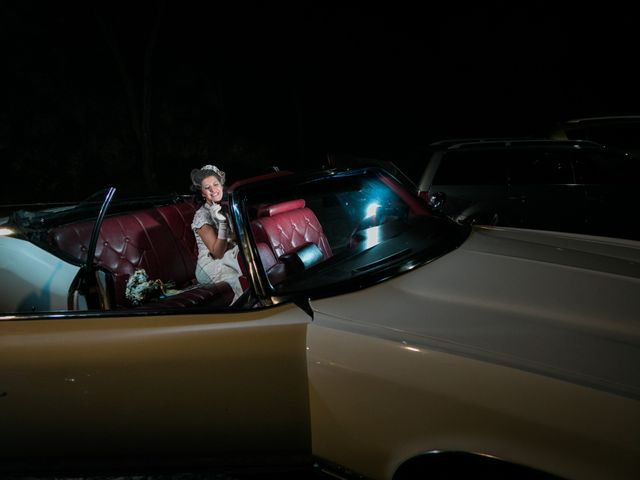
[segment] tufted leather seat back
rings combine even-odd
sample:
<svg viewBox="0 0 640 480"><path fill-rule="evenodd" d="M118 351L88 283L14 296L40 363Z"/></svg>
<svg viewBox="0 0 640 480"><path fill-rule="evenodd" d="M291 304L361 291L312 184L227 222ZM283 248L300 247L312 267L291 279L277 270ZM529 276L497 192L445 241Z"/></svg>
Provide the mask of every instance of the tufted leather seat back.
<svg viewBox="0 0 640 480"><path fill-rule="evenodd" d="M177 204L106 218L101 228L95 254L95 264L111 272L116 306L120 307L130 305L125 296L126 281L137 268L144 268L150 279L158 279L175 282L176 288L183 288L195 284L194 275L197 257L194 233L191 230L191 223L197 206L189 201ZM51 241L57 248L85 261L94 222L83 222L57 227L50 232Z"/></svg>
<svg viewBox="0 0 640 480"><path fill-rule="evenodd" d="M274 261L310 243L317 245L321 251L325 260L332 256L331 248L321 225L313 211L305 206L305 201L300 199L262 207L258 212L258 217L252 221L251 226L265 270L269 270L274 265ZM265 245L271 248L269 252L264 249Z"/></svg>

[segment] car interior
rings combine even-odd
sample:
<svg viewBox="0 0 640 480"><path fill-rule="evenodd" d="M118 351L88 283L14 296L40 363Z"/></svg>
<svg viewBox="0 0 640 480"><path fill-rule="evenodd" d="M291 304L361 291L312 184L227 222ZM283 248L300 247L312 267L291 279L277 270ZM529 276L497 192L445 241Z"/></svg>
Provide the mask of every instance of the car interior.
<svg viewBox="0 0 640 480"><path fill-rule="evenodd" d="M249 194L243 193L237 208L244 209L239 240L248 259L238 254L238 261L244 273L240 278L245 294L242 302L233 303L234 307L251 308L256 297L249 290L250 276L256 274L255 282L268 281L258 294L279 296L326 288L393 265L399 258L427 248L433 240L425 243L421 230L428 229L432 238L440 237L440 227L423 222L429 215L422 202L384 176L372 171L365 179L350 173L325 180L272 189L254 188ZM235 295L227 283L199 284L196 279L197 248L191 224L199 203L189 196L158 199L150 204L111 202L115 190L101 198L97 193L86 211L82 206L59 212L32 215L28 211L18 220L31 231L29 239L64 261L80 268L69 290L67 311L98 310L195 308L223 308L231 306ZM132 298L129 291L131 280L137 278L140 270L153 282L159 282L163 290L142 299ZM251 238L241 238L247 232Z"/></svg>
<svg viewBox="0 0 640 480"><path fill-rule="evenodd" d="M89 308L129 308L133 306L125 294L127 279L138 269L144 269L149 277L173 284L181 293L157 300L162 306L170 307L206 305L211 306L225 306L230 304L234 295L226 282L211 284L197 284L194 273L197 257L195 239L190 227L197 205L189 200L179 203L118 215L106 217L101 225L96 245L93 266L104 275L104 292L99 295L99 305L88 305ZM49 233L50 244L76 261L86 261L95 221L66 224L52 228ZM146 308L153 306L145 303Z"/></svg>

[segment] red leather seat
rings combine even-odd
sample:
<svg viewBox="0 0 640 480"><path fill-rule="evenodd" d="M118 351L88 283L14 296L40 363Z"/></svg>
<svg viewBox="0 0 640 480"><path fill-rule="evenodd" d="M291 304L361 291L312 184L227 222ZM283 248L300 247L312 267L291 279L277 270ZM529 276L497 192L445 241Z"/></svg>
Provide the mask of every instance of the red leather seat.
<svg viewBox="0 0 640 480"><path fill-rule="evenodd" d="M251 227L264 268L273 283L279 283L287 274L284 260L287 255L294 253L310 245L315 245L321 254L322 260L326 260L332 256L332 251L321 224L312 210L307 208L303 199L299 199L266 206L258 208L257 218L252 221Z"/></svg>
<svg viewBox="0 0 640 480"><path fill-rule="evenodd" d="M197 206L189 201L106 218L101 228L95 254L95 264L109 274L114 303L118 309L132 306L125 296L126 282L136 269L144 269L150 279L159 279L165 282L172 282L177 289L189 289L183 293L164 299L161 303L167 306L189 306L200 304L211 306L228 305L233 298L233 292L226 282L208 285L196 285L195 272L197 253L194 234L190 226ZM94 222L81 222L57 227L50 232L51 244L81 260L85 259Z"/></svg>

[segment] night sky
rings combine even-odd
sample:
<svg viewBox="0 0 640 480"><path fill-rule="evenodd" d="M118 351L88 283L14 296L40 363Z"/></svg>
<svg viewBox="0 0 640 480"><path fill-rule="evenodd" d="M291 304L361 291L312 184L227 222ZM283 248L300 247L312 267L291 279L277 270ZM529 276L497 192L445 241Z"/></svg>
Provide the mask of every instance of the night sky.
<svg viewBox="0 0 640 480"><path fill-rule="evenodd" d="M578 2L448 2L443 6L418 6L421 2L322 2L70 1L0 0L0 50L3 61L0 112L0 152L4 172L0 204L40 201L78 200L101 187L112 185L127 193L186 191L190 169L212 162L226 169L231 179L262 171L272 165L294 169L321 167L329 154L344 153L391 160L410 171L420 167L427 144L441 139L480 136L538 135L565 118L639 113L636 77L638 23L628 7L609 2L597 9Z"/></svg>

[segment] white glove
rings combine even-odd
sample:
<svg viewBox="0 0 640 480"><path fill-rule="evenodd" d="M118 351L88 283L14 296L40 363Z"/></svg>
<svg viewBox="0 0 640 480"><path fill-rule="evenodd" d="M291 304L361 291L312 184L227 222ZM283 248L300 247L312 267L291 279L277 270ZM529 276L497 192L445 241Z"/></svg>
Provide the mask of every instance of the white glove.
<svg viewBox="0 0 640 480"><path fill-rule="evenodd" d="M217 237L222 240L226 240L228 237L228 226L227 219L221 211L221 207L218 203L214 203L210 205L206 203L206 207L210 214L213 219L217 220L218 224L218 230Z"/></svg>
<svg viewBox="0 0 640 480"><path fill-rule="evenodd" d="M211 215L212 218L215 219L220 222L226 222L227 220L223 213L221 211L221 206L216 203L212 203L210 206L207 202L205 205L207 209Z"/></svg>
<svg viewBox="0 0 640 480"><path fill-rule="evenodd" d="M222 240L226 240L228 237L228 225L226 221L227 220L223 221L220 221L219 225L218 226L218 235L217 233L218 238Z"/></svg>

